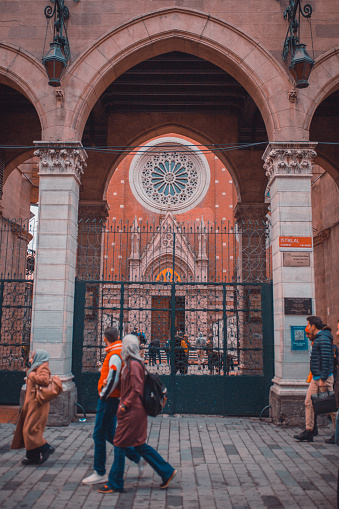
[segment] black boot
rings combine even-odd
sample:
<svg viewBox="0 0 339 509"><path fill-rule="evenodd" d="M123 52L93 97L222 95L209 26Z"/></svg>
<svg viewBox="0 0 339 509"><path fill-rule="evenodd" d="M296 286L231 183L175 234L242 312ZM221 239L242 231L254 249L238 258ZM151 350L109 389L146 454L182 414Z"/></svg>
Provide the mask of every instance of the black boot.
<svg viewBox="0 0 339 509"><path fill-rule="evenodd" d="M41 453L41 457L42 456L39 463L42 464L49 458L49 456L55 452L55 449L47 443L40 448Z"/></svg>
<svg viewBox="0 0 339 509"><path fill-rule="evenodd" d="M325 443L330 444L335 444L335 434L333 434L331 438L325 440Z"/></svg>
<svg viewBox="0 0 339 509"><path fill-rule="evenodd" d="M21 463L24 465L26 465L39 464L40 456L40 448L34 448L36 449L27 450L26 453L26 457L22 459Z"/></svg>
<svg viewBox="0 0 339 509"><path fill-rule="evenodd" d="M318 436L319 432L318 434L318 428L316 423L313 428L313 436Z"/></svg>
<svg viewBox="0 0 339 509"><path fill-rule="evenodd" d="M294 435L294 438L298 441L302 441L313 442L313 431L311 430L304 430L301 434L297 435Z"/></svg>

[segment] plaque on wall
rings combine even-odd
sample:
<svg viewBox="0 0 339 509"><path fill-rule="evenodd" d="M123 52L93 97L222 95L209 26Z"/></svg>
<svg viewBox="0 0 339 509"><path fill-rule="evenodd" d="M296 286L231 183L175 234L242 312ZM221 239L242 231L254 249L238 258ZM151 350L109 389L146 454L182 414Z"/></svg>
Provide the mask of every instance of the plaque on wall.
<svg viewBox="0 0 339 509"><path fill-rule="evenodd" d="M312 315L312 298L284 298L284 303L285 315Z"/></svg>
<svg viewBox="0 0 339 509"><path fill-rule="evenodd" d="M283 266L288 267L309 267L310 265L310 253L306 252L284 252L283 255Z"/></svg>

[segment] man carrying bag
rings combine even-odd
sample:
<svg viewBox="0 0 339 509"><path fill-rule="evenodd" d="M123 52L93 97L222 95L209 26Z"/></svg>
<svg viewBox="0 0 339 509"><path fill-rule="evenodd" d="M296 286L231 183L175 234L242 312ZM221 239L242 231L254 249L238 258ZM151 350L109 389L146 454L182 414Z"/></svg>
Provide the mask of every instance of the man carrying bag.
<svg viewBox="0 0 339 509"><path fill-rule="evenodd" d="M305 411L306 429L300 434L293 437L298 441L302 441L313 442L314 413L311 396L320 392L333 391L333 359L331 334L328 330L322 331L322 322L320 318L316 316L311 316L307 318L307 324L306 331L309 335L312 341L314 337L310 361L310 369L313 377L309 385L305 401ZM330 414L334 427L335 423L336 412Z"/></svg>

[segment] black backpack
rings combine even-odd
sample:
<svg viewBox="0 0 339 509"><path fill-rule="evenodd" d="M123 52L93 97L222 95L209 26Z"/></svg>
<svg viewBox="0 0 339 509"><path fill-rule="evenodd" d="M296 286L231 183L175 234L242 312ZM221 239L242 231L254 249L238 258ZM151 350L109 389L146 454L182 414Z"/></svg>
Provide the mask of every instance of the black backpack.
<svg viewBox="0 0 339 509"><path fill-rule="evenodd" d="M146 374L145 373L144 393L142 398L142 402L148 416L155 417L161 413L166 403L167 399L167 389L161 380L158 374L152 374L143 366L145 370Z"/></svg>

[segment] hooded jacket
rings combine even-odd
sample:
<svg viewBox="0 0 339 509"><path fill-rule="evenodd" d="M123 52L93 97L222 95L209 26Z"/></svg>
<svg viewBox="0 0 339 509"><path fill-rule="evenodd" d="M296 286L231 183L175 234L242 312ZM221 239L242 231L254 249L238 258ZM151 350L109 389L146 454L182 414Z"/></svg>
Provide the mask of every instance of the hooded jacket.
<svg viewBox="0 0 339 509"><path fill-rule="evenodd" d="M333 367L334 362L332 346L332 334L327 330L319 331L316 335L313 343L310 362L310 367L314 380L319 380L326 381L328 377L333 374L334 365Z"/></svg>

